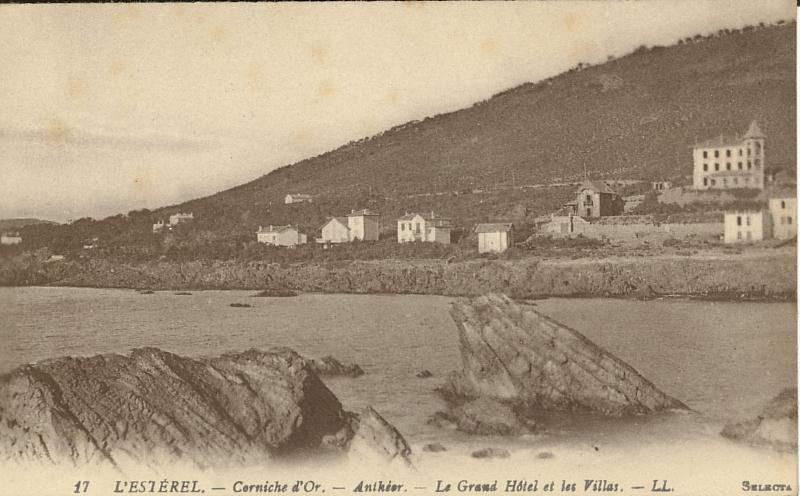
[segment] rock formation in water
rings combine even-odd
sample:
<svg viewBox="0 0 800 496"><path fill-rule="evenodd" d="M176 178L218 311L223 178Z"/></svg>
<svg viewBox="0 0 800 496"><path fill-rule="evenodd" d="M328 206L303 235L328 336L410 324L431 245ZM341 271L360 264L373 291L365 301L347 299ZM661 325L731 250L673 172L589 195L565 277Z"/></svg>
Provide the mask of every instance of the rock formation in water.
<svg viewBox="0 0 800 496"><path fill-rule="evenodd" d="M358 377L365 374L363 370L358 364L349 364L343 363L331 356L324 356L324 357L308 359L308 364L313 371L318 375L322 377Z"/></svg>
<svg viewBox="0 0 800 496"><path fill-rule="evenodd" d="M375 456L406 458L410 451L401 435L372 409L361 416L344 411L336 396L324 385L306 359L286 347L267 351L252 350L203 359L190 359L153 348L134 349L130 356L112 354L81 358L59 358L21 367L0 379L0 461L37 461L78 465L89 464L156 467L164 463L179 462L197 467L250 465L300 450L346 449L356 443L359 453L371 451Z"/></svg>
<svg viewBox="0 0 800 496"><path fill-rule="evenodd" d="M353 435L349 443L349 450L350 456L366 459L371 459L377 456L385 462L394 463L399 462L410 466L409 456L411 455L411 449L399 431L384 419L372 407L366 407L356 416L353 425Z"/></svg>
<svg viewBox="0 0 800 496"><path fill-rule="evenodd" d="M725 437L753 444L770 446L779 450L797 450L798 424L797 388L791 388L783 391L767 403L760 415L753 419L741 422L727 424L721 433Z"/></svg>
<svg viewBox="0 0 800 496"><path fill-rule="evenodd" d="M454 302L451 313L459 332L463 371L451 375L448 383L441 390L445 398L457 404L473 398L487 397L513 405L518 409L545 409L590 411L612 416L649 413L667 409L684 409L686 405L662 392L630 366L593 343L578 332L547 317L527 306L521 306L504 296L493 294Z"/></svg>

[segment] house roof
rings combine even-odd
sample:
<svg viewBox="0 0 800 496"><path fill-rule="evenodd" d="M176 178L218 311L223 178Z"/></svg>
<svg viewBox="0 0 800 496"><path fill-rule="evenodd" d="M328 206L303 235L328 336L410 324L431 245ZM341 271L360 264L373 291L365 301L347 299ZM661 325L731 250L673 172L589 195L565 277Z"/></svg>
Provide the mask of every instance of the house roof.
<svg viewBox="0 0 800 496"><path fill-rule="evenodd" d="M265 228L261 225L256 233L278 233L283 232L290 229L297 231L297 229L291 225L277 226L270 225Z"/></svg>
<svg viewBox="0 0 800 496"><path fill-rule="evenodd" d="M348 217L355 216L379 216L380 214L376 212L373 212L368 209L363 209L361 210L353 211L349 214L347 215Z"/></svg>
<svg viewBox="0 0 800 496"><path fill-rule="evenodd" d="M742 139L737 136L730 136L720 135L720 136L706 140L702 142L695 144L693 148L697 149L714 148L737 146L742 144Z"/></svg>
<svg viewBox="0 0 800 496"><path fill-rule="evenodd" d="M347 217L339 216L335 216L337 217L329 217L325 222L320 228L321 229L328 225L329 223L333 221L337 221L341 224L347 229L349 230L348 221Z"/></svg>
<svg viewBox="0 0 800 496"><path fill-rule="evenodd" d="M726 135L723 135L703 141L694 145L694 149L715 148L737 146L742 144L743 140L748 139L762 139L767 138L761 130L756 120L752 120L746 132L743 137Z"/></svg>
<svg viewBox="0 0 800 496"><path fill-rule="evenodd" d="M766 137L758 125L757 121L753 120L744 136L744 139L755 138L759 138L764 139Z"/></svg>
<svg viewBox="0 0 800 496"><path fill-rule="evenodd" d="M431 221L444 221L449 222L451 219L439 216L437 216L433 211L427 214L408 213L401 217L396 220L400 221L407 220L411 220L418 215L423 218L426 222Z"/></svg>
<svg viewBox="0 0 800 496"><path fill-rule="evenodd" d="M796 188L788 186L779 187L772 189L767 192L767 197L770 199L796 199L797 195Z"/></svg>
<svg viewBox="0 0 800 496"><path fill-rule="evenodd" d="M616 191L611 188L608 184L603 181L591 180L586 180L582 182L579 190L590 189L598 193L612 194L617 195Z"/></svg>
<svg viewBox="0 0 800 496"><path fill-rule="evenodd" d="M506 232L513 230L513 223L484 223L478 224L475 228L475 232L478 233Z"/></svg>

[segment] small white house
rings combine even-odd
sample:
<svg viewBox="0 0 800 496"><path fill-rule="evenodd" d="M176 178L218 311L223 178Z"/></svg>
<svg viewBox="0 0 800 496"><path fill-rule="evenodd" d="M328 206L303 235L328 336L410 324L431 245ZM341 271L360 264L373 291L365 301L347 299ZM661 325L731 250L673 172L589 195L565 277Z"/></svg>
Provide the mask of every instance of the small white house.
<svg viewBox="0 0 800 496"><path fill-rule="evenodd" d="M192 221L194 218L193 213L186 213L180 212L169 216L169 225L174 226L181 223Z"/></svg>
<svg viewBox="0 0 800 496"><path fill-rule="evenodd" d="M760 241L771 237L771 217L768 211L764 210L743 210L741 211L731 211L725 212L724 221L724 240L725 244L732 243L751 242Z"/></svg>
<svg viewBox="0 0 800 496"><path fill-rule="evenodd" d="M153 224L152 229L154 233L157 233L163 231L166 225L164 221L160 220Z"/></svg>
<svg viewBox="0 0 800 496"><path fill-rule="evenodd" d="M405 215L397 220L397 239L399 243L418 241L427 242L436 242L444 244L450 244L450 237L452 226L450 219L441 217L431 212L429 215L412 213Z"/></svg>
<svg viewBox="0 0 800 496"><path fill-rule="evenodd" d="M293 194L287 194L284 199L284 204L307 203L313 203L313 197L308 194L303 194L295 193Z"/></svg>
<svg viewBox="0 0 800 496"><path fill-rule="evenodd" d="M345 243L350 241L350 229L348 226L348 217L332 217L321 227L321 237L317 239L317 243Z"/></svg>
<svg viewBox="0 0 800 496"><path fill-rule="evenodd" d="M18 244L22 242L22 237L18 233L14 232L15 233L4 233L0 234L0 245L14 245Z"/></svg>
<svg viewBox="0 0 800 496"><path fill-rule="evenodd" d="M485 223L476 225L475 231L478 235L478 249L479 253L495 252L498 253L503 252L513 245L513 223Z"/></svg>
<svg viewBox="0 0 800 496"><path fill-rule="evenodd" d="M782 240L791 239L797 236L797 200L795 196L785 195L769 198L769 210L771 218L773 238Z"/></svg>
<svg viewBox="0 0 800 496"><path fill-rule="evenodd" d="M282 226L276 226L270 225L265 228L261 225L256 233L258 242L276 246L294 247L307 242L307 235L300 233L298 229L290 225Z"/></svg>

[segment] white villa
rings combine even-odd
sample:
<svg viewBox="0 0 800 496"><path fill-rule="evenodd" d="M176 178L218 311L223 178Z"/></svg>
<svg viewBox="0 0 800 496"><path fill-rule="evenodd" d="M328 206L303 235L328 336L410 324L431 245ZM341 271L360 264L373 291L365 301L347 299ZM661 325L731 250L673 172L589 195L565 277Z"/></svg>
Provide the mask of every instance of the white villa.
<svg viewBox="0 0 800 496"><path fill-rule="evenodd" d="M413 242L413 241L434 242L445 244L450 244L450 236L452 228L451 220L438 216L432 212L428 215L424 214L408 213L397 220L397 237L398 243Z"/></svg>
<svg viewBox="0 0 800 496"><path fill-rule="evenodd" d="M296 193L292 194L290 193L285 196L284 201L285 204L304 203L313 203L313 199L312 195Z"/></svg>
<svg viewBox="0 0 800 496"><path fill-rule="evenodd" d="M299 232L297 228L290 225L282 226L276 226L270 225L265 228L260 226L256 233L258 242L276 246L294 247L300 244L305 244L307 241L307 236Z"/></svg>
<svg viewBox="0 0 800 496"><path fill-rule="evenodd" d="M344 243L358 240L365 241L377 241L379 237L380 214L366 209L357 211L353 210L348 216L332 217L321 227L321 237L316 240L319 243Z"/></svg>
<svg viewBox="0 0 800 496"><path fill-rule="evenodd" d="M764 189L764 158L765 138L756 121L752 121L746 133L742 138L721 136L695 145L693 149L693 161L694 165L693 186L694 190L747 188Z"/></svg>
<svg viewBox="0 0 800 496"><path fill-rule="evenodd" d="M483 223L476 226L475 231L478 235L478 249L479 253L496 252L503 252L513 245L513 223Z"/></svg>
<svg viewBox="0 0 800 496"><path fill-rule="evenodd" d="M772 234L774 238L784 240L793 238L797 236L797 200L796 196L790 195L778 195L770 198L768 204L772 227Z"/></svg>
<svg viewBox="0 0 800 496"><path fill-rule="evenodd" d="M14 232L15 233L4 233L0 234L0 245L14 245L18 244L22 242L22 237L18 233Z"/></svg>
<svg viewBox="0 0 800 496"><path fill-rule="evenodd" d="M731 211L725 212L724 221L724 241L726 244L730 243L751 242L760 241L771 237L771 217L768 211L762 210L742 210L740 211Z"/></svg>
<svg viewBox="0 0 800 496"><path fill-rule="evenodd" d="M316 240L319 243L345 243L351 241L350 234L350 230L347 217L332 217L321 227L321 237Z"/></svg>
<svg viewBox="0 0 800 496"><path fill-rule="evenodd" d="M193 213L184 213L180 212L169 216L169 224L171 227L184 222L188 222L194 220Z"/></svg>

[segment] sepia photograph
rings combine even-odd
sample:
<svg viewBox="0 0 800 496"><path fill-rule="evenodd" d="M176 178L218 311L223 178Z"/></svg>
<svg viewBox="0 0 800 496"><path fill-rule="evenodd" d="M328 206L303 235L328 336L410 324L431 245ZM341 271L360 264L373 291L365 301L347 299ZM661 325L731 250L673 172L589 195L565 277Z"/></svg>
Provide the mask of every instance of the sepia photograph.
<svg viewBox="0 0 800 496"><path fill-rule="evenodd" d="M451 495L509 494L717 496L798 494L797 133L797 8L787 0L597 1L556 0L519 2L99 3L0 4L0 496L156 494Z"/></svg>

